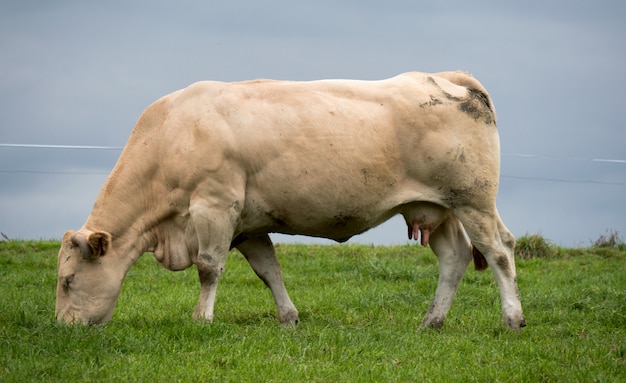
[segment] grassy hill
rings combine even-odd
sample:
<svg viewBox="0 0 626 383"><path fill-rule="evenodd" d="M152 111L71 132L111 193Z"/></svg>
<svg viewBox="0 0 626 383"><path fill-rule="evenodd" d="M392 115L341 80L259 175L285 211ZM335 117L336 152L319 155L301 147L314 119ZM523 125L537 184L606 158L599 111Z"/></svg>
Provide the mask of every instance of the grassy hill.
<svg viewBox="0 0 626 383"><path fill-rule="evenodd" d="M419 325L434 294L437 281L437 260L430 250L413 245L386 247L354 245L319 246L309 245L279 245L277 249L288 290L301 315L297 328L279 327L271 294L236 250L229 255L226 271L218 290L216 318L212 324L194 322L191 317L199 291L195 268L175 273L163 269L149 253L140 258L127 275L112 321L107 326L83 328L56 324L54 317L57 241L5 241L0 243L0 298L0 381L234 381L302 382L431 381L492 381L515 382L559 381L626 381L626 250L623 243L579 249L555 248L545 241L528 247L547 252L530 252L517 259L519 285L528 326L518 333L504 329L497 287L491 271L477 272L471 267L463 280L443 330L419 329Z"/></svg>

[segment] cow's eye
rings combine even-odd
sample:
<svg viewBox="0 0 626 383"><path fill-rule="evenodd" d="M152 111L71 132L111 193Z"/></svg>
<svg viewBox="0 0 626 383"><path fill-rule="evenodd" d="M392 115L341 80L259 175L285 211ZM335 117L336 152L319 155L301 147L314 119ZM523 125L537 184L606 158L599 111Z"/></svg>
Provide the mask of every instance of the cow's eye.
<svg viewBox="0 0 626 383"><path fill-rule="evenodd" d="M74 274L71 274L63 278L63 285L67 288L69 288L73 281L75 276Z"/></svg>

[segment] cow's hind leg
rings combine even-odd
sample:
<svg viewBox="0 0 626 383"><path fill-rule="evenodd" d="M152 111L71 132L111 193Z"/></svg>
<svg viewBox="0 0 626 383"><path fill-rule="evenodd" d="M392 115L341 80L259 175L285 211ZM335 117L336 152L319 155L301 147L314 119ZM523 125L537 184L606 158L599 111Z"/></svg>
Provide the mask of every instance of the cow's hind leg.
<svg viewBox="0 0 626 383"><path fill-rule="evenodd" d="M433 232L430 238L430 244L433 251L438 256L439 268L439 274L438 283L434 298L422 322L422 327L429 327L438 328L442 327L446 316L451 306L455 294L462 278L465 273L472 258L472 250L470 245L466 238L462 227L460 223L454 216L450 216Z"/></svg>
<svg viewBox="0 0 626 383"><path fill-rule="evenodd" d="M499 287L504 321L509 328L518 329L526 325L520 300L514 258L514 251L515 239L502 222L495 207L490 211L486 211L465 207L459 209L456 213L467 231L472 243L485 257L494 274Z"/></svg>
<svg viewBox="0 0 626 383"><path fill-rule="evenodd" d="M260 279L268 286L274 298L277 307L278 317L281 324L286 324L293 325L297 324L299 319L297 310L290 298L287 291L283 280L279 262L276 256L274 247L268 235L264 234L257 237L253 237L238 245L237 248L244 256Z"/></svg>

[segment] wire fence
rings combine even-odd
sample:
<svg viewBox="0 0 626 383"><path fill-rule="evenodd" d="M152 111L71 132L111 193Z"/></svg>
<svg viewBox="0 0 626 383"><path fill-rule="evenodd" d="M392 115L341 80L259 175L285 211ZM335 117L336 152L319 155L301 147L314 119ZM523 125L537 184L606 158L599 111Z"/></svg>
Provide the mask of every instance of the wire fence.
<svg viewBox="0 0 626 383"><path fill-rule="evenodd" d="M610 164L626 164L626 159L594 158L577 157L519 153L509 153L505 152L501 154L504 157L512 157L532 159L569 161L580 161ZM81 150L98 150L121 151L124 147L112 146L61 145L20 144L0 143L0 148L46 149ZM501 174L502 178L563 183L580 184L612 185L615 186L626 186L626 182L615 182L591 180L582 180L564 179L549 177L523 176L505 174ZM98 171L64 171L42 170L4 169L0 169L0 174L47 174L70 175L106 175L110 172Z"/></svg>

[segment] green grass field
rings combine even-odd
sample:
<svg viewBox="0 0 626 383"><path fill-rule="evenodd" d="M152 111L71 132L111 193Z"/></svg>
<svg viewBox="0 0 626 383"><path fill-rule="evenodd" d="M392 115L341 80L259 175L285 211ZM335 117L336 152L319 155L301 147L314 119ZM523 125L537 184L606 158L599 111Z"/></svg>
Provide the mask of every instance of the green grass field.
<svg viewBox="0 0 626 383"><path fill-rule="evenodd" d="M215 323L195 323L191 318L199 291L195 268L176 273L161 268L151 255L144 255L128 274L111 323L100 327L59 326L54 319L57 242L0 242L0 298L0 382L68 381L173 382L225 381L230 382L473 382L626 382L626 251L615 249L558 249L549 257L517 260L519 283L528 326L518 333L505 329L493 273L468 270L442 330L418 328L432 298L437 280L437 262L430 250L415 246L375 247L352 245L323 246L280 245L278 249L288 290L300 313L301 323L295 328L280 328L271 295L237 251L231 253L218 292Z"/></svg>

